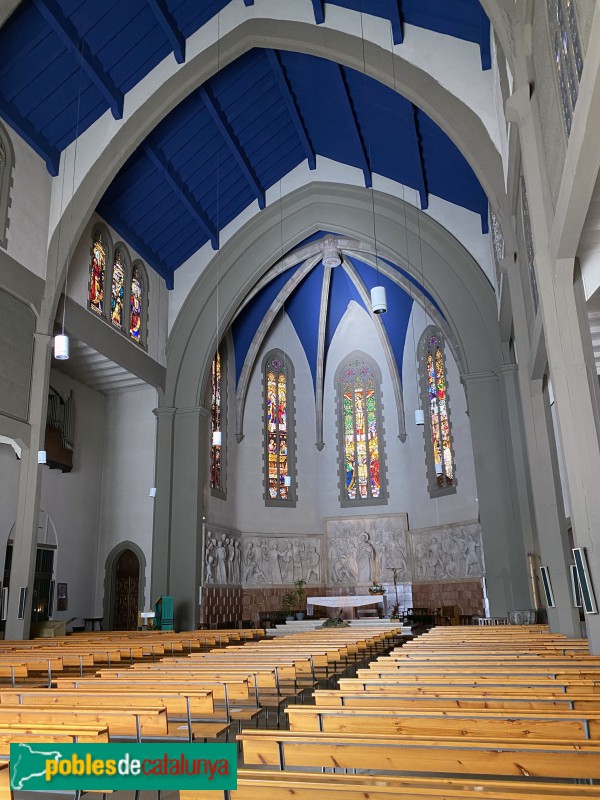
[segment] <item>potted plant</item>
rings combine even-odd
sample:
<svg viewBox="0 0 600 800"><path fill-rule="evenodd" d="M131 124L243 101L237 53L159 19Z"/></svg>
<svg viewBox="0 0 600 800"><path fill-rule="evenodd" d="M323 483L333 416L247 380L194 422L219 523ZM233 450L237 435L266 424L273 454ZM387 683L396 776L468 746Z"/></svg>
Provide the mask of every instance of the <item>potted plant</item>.
<svg viewBox="0 0 600 800"><path fill-rule="evenodd" d="M282 600L282 610L286 616L286 622L294 619L293 613L296 602L296 594L292 591L284 593Z"/></svg>
<svg viewBox="0 0 600 800"><path fill-rule="evenodd" d="M305 595L305 581L301 579L295 580L295 593L297 605L300 609L303 609L304 605ZM304 610L297 610L296 615L296 619L301 620L303 619L305 614Z"/></svg>
<svg viewBox="0 0 600 800"><path fill-rule="evenodd" d="M369 593L375 595L381 595L385 594L385 588L382 584L378 583L373 583L368 589Z"/></svg>

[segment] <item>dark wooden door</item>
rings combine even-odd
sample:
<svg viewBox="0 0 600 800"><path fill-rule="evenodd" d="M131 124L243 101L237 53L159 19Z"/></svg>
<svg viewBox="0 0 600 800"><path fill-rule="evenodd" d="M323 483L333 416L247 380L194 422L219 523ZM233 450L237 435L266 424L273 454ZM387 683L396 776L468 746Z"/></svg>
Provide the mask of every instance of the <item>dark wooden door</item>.
<svg viewBox="0 0 600 800"><path fill-rule="evenodd" d="M113 614L113 629L118 630L137 630L138 603L140 575L140 566L138 558L132 550L126 549L120 554L115 567L115 588Z"/></svg>

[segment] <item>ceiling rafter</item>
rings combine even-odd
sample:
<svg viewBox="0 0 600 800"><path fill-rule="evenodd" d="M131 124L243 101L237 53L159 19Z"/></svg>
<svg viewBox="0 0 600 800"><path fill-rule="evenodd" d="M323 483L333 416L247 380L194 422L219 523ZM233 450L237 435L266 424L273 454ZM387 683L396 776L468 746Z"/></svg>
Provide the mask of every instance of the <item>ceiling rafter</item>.
<svg viewBox="0 0 600 800"><path fill-rule="evenodd" d="M107 224L113 228L137 253L138 255L164 279L167 289L173 289L174 285L174 278L173 271L169 269L163 264L161 259L139 235L124 221L122 217L111 213L109 209L98 211Z"/></svg>
<svg viewBox="0 0 600 800"><path fill-rule="evenodd" d="M315 18L315 22L318 24L323 24L325 20L324 0L312 0L313 9Z"/></svg>
<svg viewBox="0 0 600 800"><path fill-rule="evenodd" d="M94 83L107 102L115 119L122 119L123 113L124 95L118 88L97 57L91 50L85 39L80 36L72 22L66 16L56 0L33 0L35 7L67 48L77 59L81 59L82 68Z"/></svg>
<svg viewBox="0 0 600 800"><path fill-rule="evenodd" d="M224 141L244 175L248 184L258 200L259 208L265 209L265 192L250 162L213 93L208 87L204 86L197 91L200 97L222 136Z"/></svg>
<svg viewBox="0 0 600 800"><path fill-rule="evenodd" d="M145 154L161 172L172 190L208 236L215 251L219 248L219 233L204 209L194 196L168 159L155 143L147 141L142 145Z"/></svg>
<svg viewBox="0 0 600 800"><path fill-rule="evenodd" d="M417 111L414 105L410 102L408 115L409 119L408 130L410 139L415 151L415 160L418 168L417 175L418 184L417 188L419 192L421 207L423 210L428 208L428 192L423 151L422 140L418 122Z"/></svg>
<svg viewBox="0 0 600 800"><path fill-rule="evenodd" d="M44 160L50 175L57 176L59 172L60 160L60 151L49 142L37 129L18 109L11 101L0 95L0 115Z"/></svg>
<svg viewBox="0 0 600 800"><path fill-rule="evenodd" d="M490 21L483 7L480 4L479 13L479 42L482 70L490 70L492 65L491 50L491 32Z"/></svg>
<svg viewBox="0 0 600 800"><path fill-rule="evenodd" d="M173 51L176 61L181 64L185 62L185 54L186 40L177 23L174 17L167 6L166 0L148 0L148 4L154 13L158 22L166 36Z"/></svg>
<svg viewBox="0 0 600 800"><path fill-rule="evenodd" d="M272 71L280 88L281 94L290 114L292 121L308 160L309 168L313 171L316 167L316 154L309 138L308 132L300 114L291 86L283 68L280 56L277 51L268 49L266 53Z"/></svg>
<svg viewBox="0 0 600 800"><path fill-rule="evenodd" d="M402 44L404 37L403 23L402 4L402 0L390 0L390 17L392 29L393 41L394 44Z"/></svg>
<svg viewBox="0 0 600 800"><path fill-rule="evenodd" d="M366 146L360 129L356 112L349 90L344 71L342 66L334 63L332 66L342 107L346 110L346 114L349 121L349 127L354 131L356 140L358 145L358 150L360 165L364 175L365 185L369 189L372 185L372 174Z"/></svg>

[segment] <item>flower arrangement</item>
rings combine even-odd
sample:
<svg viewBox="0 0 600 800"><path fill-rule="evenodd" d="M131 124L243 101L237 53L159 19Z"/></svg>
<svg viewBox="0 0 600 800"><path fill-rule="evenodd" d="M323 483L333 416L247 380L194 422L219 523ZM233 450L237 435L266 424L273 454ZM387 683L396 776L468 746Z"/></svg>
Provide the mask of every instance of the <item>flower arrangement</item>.
<svg viewBox="0 0 600 800"><path fill-rule="evenodd" d="M332 616L326 620L319 626L315 629L322 629L342 627L347 627L351 624L346 620L342 620L340 616Z"/></svg>
<svg viewBox="0 0 600 800"><path fill-rule="evenodd" d="M380 583L373 583L369 588L368 590L370 594L385 594L385 587Z"/></svg>

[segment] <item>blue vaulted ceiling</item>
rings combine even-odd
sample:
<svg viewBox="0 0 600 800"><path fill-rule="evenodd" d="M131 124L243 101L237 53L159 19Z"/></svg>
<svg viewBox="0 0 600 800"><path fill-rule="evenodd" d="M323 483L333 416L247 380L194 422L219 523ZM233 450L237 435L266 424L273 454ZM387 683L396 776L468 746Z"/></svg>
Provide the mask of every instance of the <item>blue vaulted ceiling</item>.
<svg viewBox="0 0 600 800"><path fill-rule="evenodd" d="M487 223L487 201L478 180L457 148L432 120L395 92L356 72L326 60L297 53L254 50L245 54L187 97L158 126L121 169L99 204L98 211L172 287L174 271L207 241L217 248L219 231L253 201L264 207L264 191L306 159L312 169L317 155L359 168L368 187L373 171L416 189L425 208L430 193L482 215L484 230ZM24 0L0 31L0 115L43 156L52 175L58 172L60 152L108 109L119 119L125 94L170 53L180 62L185 59L185 40L228 4L224 0ZM315 23L322 22L330 4L389 18L396 43L411 35L405 22L480 44L483 68L489 67L489 22L477 0L335 0L331 3L313 0Z"/></svg>
<svg viewBox="0 0 600 800"><path fill-rule="evenodd" d="M319 336L323 337L322 348L324 365L333 338L349 304L353 301L370 313L370 309L365 301L374 285L383 285L386 289L389 312L379 317L393 360L389 365L391 371L397 371L400 382L406 336L414 298L420 296L434 305L439 310L433 299L414 278L410 278L403 269L389 261L379 259L391 268L390 278L355 256L345 254L345 264L330 270L329 290L323 297L322 290L326 270L321 261L315 264L300 281L296 282L298 273L306 262L299 263L280 273L276 267L272 268L272 277L257 293L238 313L231 327L235 354L236 384L239 384L244 368L251 370L254 360L258 355L260 346L269 333L269 328L262 325L270 309L275 312L270 316L276 320L281 313L288 315L305 352L315 387L318 379L319 349ZM414 287L407 292L400 283ZM284 301L276 299L284 289Z"/></svg>

